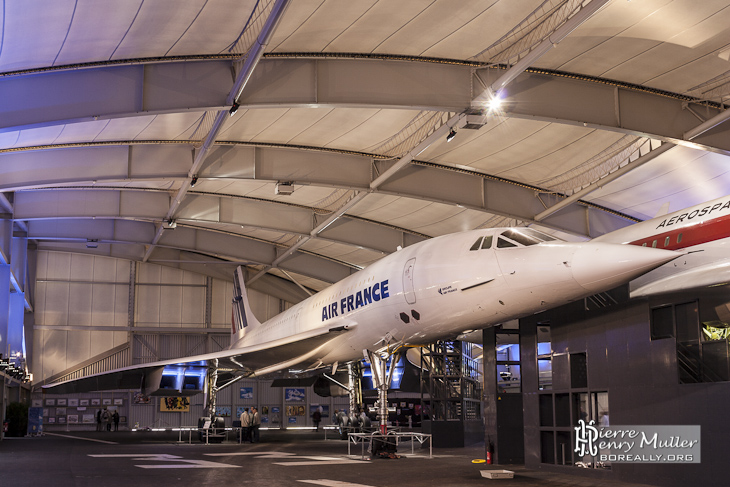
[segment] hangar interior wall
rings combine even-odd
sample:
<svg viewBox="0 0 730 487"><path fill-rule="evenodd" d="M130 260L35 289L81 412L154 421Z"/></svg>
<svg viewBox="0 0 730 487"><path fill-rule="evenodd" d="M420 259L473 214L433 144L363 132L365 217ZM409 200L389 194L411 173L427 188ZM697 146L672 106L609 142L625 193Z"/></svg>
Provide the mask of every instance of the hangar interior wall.
<svg viewBox="0 0 730 487"><path fill-rule="evenodd" d="M39 251L37 258L33 371L35 380L44 380L115 347L128 343L133 346L133 359L136 363L220 350L228 345L230 329L230 304L233 293L232 283L183 270L147 263L139 263L108 257L47 251ZM250 289L249 295L253 312L259 319L264 320L276 315L284 304L275 298ZM205 347L200 347L200 341L206 342Z"/></svg>
<svg viewBox="0 0 730 487"><path fill-rule="evenodd" d="M36 381L58 375L111 350L128 345L131 351L126 360L141 363L221 350L230 344L232 283L174 268L100 256L48 251L39 251L37 257L37 272L33 369ZM145 403L132 391L80 394L69 396L44 395L37 391L32 396L33 406L43 406L45 427L93 429L95 425L84 422L101 406L117 407L124 420L121 427L162 427L195 426L203 411L204 398L202 394L190 398L188 411L165 412L161 410L160 398L152 397ZM347 406L347 398L322 398L306 387L301 401L286 402L283 388L270 388L271 381L243 380L218 393L217 403L229 427L239 407L257 405L268 410L265 420L272 427L308 425L311 421L309 408L320 404L331 412ZM254 290L248 290L253 313L262 321L276 315L291 304ZM245 387L248 394L240 393Z"/></svg>
<svg viewBox="0 0 730 487"><path fill-rule="evenodd" d="M667 333L657 337L651 323L656 310L672 306L679 309L693 303L695 320L693 326L698 330L708 322L717 323L719 303L730 303L730 292L722 287L700 293L688 293L622 302L601 310L586 311L580 302L520 320L524 426L525 464L528 468L564 471L569 468L571 474L664 486L713 485L725 478L726 448L730 423L723 411L730 410L730 381L715 374L705 376L705 380L691 381L683 378L680 347L683 338L678 319L669 325ZM577 468L573 428L585 411L598 424L610 415L610 425L699 425L701 429L701 463L676 465L657 463L634 463L616 462L609 465L591 465L587 468ZM538 367L537 328L550 327L552 355L552 379L547 383ZM727 356L728 338L710 340L695 333L695 340L706 351L723 344ZM704 356L705 366L717 364L716 356ZM596 399L596 406L580 398ZM727 374L728 360L722 366Z"/></svg>

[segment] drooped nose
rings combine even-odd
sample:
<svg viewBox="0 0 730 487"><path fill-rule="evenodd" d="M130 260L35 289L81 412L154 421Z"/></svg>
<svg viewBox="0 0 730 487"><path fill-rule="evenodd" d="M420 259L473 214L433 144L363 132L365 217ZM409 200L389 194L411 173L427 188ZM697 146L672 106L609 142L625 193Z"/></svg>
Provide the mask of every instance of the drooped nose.
<svg viewBox="0 0 730 487"><path fill-rule="evenodd" d="M580 247L573 256L571 266L574 279L585 289L592 292L599 292L607 290L634 279L682 255L673 251L629 245L586 242Z"/></svg>

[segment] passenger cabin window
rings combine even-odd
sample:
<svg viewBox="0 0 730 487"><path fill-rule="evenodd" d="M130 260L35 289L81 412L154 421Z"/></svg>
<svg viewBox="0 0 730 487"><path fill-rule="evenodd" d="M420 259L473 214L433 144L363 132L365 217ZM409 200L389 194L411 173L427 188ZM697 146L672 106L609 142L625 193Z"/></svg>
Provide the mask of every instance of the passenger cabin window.
<svg viewBox="0 0 730 487"><path fill-rule="evenodd" d="M471 246L470 251L474 251L479 249L481 245L482 241L484 237L479 237L475 243ZM490 237L489 237L490 239L492 238Z"/></svg>
<svg viewBox="0 0 730 487"><path fill-rule="evenodd" d="M669 245L670 241L670 236L667 236L665 239L664 247L667 247Z"/></svg>
<svg viewBox="0 0 730 487"><path fill-rule="evenodd" d="M684 234L680 233L677 238L677 243L679 244L682 240L683 235Z"/></svg>

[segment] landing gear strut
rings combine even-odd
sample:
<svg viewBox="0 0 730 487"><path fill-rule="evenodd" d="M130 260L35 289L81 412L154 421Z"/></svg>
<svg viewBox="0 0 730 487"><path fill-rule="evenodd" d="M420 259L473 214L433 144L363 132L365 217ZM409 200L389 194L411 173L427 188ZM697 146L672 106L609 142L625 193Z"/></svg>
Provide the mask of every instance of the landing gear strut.
<svg viewBox="0 0 730 487"><path fill-rule="evenodd" d="M378 416L380 424L380 435L387 435L388 406L387 397L387 392L390 387L396 365L400 361L401 352L399 351L392 353L379 354L368 350L363 351L366 360L371 364L372 377L375 386L378 392ZM390 366L388 369L388 360L390 357Z"/></svg>

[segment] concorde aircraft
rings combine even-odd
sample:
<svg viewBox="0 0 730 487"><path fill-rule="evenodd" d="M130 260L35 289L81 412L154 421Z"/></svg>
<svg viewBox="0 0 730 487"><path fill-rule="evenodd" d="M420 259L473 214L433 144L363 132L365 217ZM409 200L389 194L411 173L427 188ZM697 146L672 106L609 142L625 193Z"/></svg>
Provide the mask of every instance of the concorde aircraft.
<svg viewBox="0 0 730 487"><path fill-rule="evenodd" d="M230 382L242 377L256 377L291 368L306 370L337 366L363 357L363 351L414 344L424 344L531 314L616 287L680 256L676 251L599 242L568 243L526 227L476 230L438 237L402 249L333 285L265 322L259 322L250 310L242 267L236 270L234 280L234 316L230 348L221 352L132 366L44 387L46 393L67 393L117 389L140 389L147 395L193 394L202 391L202 378L206 375L213 384L224 377Z"/></svg>
<svg viewBox="0 0 730 487"><path fill-rule="evenodd" d="M631 297L647 296L730 283L730 195L629 226L594 239L592 242L615 243L686 252L684 256L645 275L631 282L630 287Z"/></svg>

